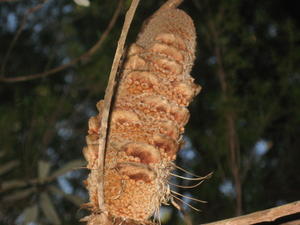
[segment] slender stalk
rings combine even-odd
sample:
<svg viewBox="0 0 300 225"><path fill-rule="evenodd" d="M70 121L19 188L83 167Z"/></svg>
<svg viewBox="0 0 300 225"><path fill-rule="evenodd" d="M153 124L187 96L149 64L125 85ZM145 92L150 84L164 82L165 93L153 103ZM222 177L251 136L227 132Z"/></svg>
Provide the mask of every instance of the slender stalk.
<svg viewBox="0 0 300 225"><path fill-rule="evenodd" d="M241 216L223 220L215 222L203 224L201 225L246 225L259 223L263 222L267 222L274 221L279 218L282 217L294 214L300 213L300 201L296 201L291 203L280 206L265 210L259 211L249 214ZM285 224L300 224L298 219L297 221L291 221Z"/></svg>
<svg viewBox="0 0 300 225"><path fill-rule="evenodd" d="M231 170L234 182L234 185L236 193L236 215L242 215L242 185L240 171L240 154L238 138L236 133L235 118L236 120L234 111L231 109L225 112L225 118L228 142L230 165L229 165ZM224 67L222 55L222 47L219 43L219 33L214 23L215 22L210 21L208 25L211 31L214 43L214 53L216 57L217 67L217 74L220 84L223 95L224 101L228 101L230 96L229 91L229 85L226 78L226 73Z"/></svg>
<svg viewBox="0 0 300 225"><path fill-rule="evenodd" d="M46 71L39 73L32 74L21 76L12 77L8 77L3 74L0 77L0 82L11 83L28 81L41 78L48 76L53 75L70 67L75 65L81 61L85 59L87 59L96 53L102 46L112 29L115 25L120 14L123 3L123 2L124 1L120 0L116 9L110 21L105 30L99 38L97 42L87 51L81 55L73 59L69 62ZM2 71L4 71L5 65L5 61L3 66L2 64Z"/></svg>
<svg viewBox="0 0 300 225"><path fill-rule="evenodd" d="M124 51L124 47L129 28L131 23L137 7L139 3L139 0L133 0L129 9L126 14L124 23L118 43L113 62L111 71L109 77L109 79L104 99L104 107L102 115L101 125L99 133L100 139L99 137L98 160L98 175L99 173L98 182L98 202L100 210L105 212L104 195L104 179L103 175L104 175L105 152L107 137L108 130L109 116L111 106L111 102L114 91L115 81L116 76L120 62L122 56Z"/></svg>

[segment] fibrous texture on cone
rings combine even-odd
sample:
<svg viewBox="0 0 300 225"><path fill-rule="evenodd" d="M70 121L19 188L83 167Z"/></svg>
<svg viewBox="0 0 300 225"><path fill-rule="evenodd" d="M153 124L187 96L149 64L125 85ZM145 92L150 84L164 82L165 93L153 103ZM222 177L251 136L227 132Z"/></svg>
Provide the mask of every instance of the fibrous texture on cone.
<svg viewBox="0 0 300 225"><path fill-rule="evenodd" d="M135 43L131 45L127 53L126 59L121 71L121 78L118 85L111 113L109 125L109 131L105 156L98 156L98 143L102 109L101 100L97 105L100 115L90 118L87 145L84 149L84 154L88 163L87 167L91 170L86 185L89 192L90 201L87 205L93 213L86 219L90 225L107 224L127 224L152 224L151 217L162 203L167 203L170 197L167 180L181 142L181 136L189 117L189 112L187 108L193 97L200 91L200 87L194 83L190 73L195 56L195 29L191 18L184 12L176 8L165 8L159 10L146 21ZM99 208L98 202L97 173L99 173L95 167L98 157L105 157L104 174L104 198L105 210Z"/></svg>

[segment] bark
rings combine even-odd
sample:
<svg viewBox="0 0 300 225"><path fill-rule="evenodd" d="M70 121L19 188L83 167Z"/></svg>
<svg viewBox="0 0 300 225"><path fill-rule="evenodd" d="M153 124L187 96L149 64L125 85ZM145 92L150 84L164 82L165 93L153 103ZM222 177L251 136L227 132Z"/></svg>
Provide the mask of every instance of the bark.
<svg viewBox="0 0 300 225"><path fill-rule="evenodd" d="M229 153L228 151L230 165L229 166L231 170L234 182L234 185L236 193L236 215L242 215L242 186L240 170L240 162L239 143L236 131L236 127L235 123L236 117L235 112L231 108L225 112L226 132L227 130L228 145ZM222 48L219 43L219 33L214 23L210 21L209 25L212 35L214 43L214 53L216 58L217 68L217 74L220 84L224 100L226 103L231 98L229 91L230 86L228 83L228 79L225 70L222 57Z"/></svg>
<svg viewBox="0 0 300 225"><path fill-rule="evenodd" d="M265 210L259 211L249 214L241 216L223 220L215 222L203 224L204 225L247 225L259 223L264 222L270 222L282 217L300 213L300 201L296 201L291 203L280 206ZM291 221L281 224L288 225L293 225L300 224L300 220L293 220L295 221Z"/></svg>

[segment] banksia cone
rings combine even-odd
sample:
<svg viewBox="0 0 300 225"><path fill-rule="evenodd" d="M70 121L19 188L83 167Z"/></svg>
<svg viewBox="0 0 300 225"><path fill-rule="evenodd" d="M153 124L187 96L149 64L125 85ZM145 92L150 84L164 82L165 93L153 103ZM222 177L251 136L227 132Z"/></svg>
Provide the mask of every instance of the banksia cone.
<svg viewBox="0 0 300 225"><path fill-rule="evenodd" d="M87 205L93 213L86 219L90 225L111 224L118 224L123 221L123 224L152 224L150 218L162 203L167 203L170 199L170 193L167 181L174 161L181 142L181 136L189 117L189 112L186 108L196 94L200 91L200 87L193 83L193 78L189 75L195 56L195 41L196 37L193 22L187 14L173 6L167 8L167 3L146 21L135 43L131 45L128 51L126 60L122 68L121 77L116 93L109 124L109 132L105 157L104 174L104 196L105 210L99 208L98 202L97 173L99 173L95 167L98 157L104 157L98 155L98 144L102 107L101 100L97 105L100 115L90 118L87 145L83 151L88 163L87 167L92 170L86 182L90 197L90 201Z"/></svg>

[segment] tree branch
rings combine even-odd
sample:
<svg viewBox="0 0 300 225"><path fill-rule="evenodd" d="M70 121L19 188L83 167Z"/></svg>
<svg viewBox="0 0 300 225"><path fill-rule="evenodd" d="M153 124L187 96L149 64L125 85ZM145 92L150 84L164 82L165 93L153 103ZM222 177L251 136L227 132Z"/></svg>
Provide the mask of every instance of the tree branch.
<svg viewBox="0 0 300 225"><path fill-rule="evenodd" d="M24 28L28 18L30 14L32 14L42 8L47 1L48 0L44 0L42 3L38 4L37 5L26 10L26 11L22 19L21 24L16 33L14 36L14 37L8 48L7 52L3 60L2 66L1 69L1 77L3 77L5 72L6 65L9 59L11 53L14 47L22 32Z"/></svg>
<svg viewBox="0 0 300 225"><path fill-rule="evenodd" d="M67 68L76 64L82 60L88 58L94 54L100 48L110 32L114 26L120 13L122 7L123 1L119 1L118 5L113 15L111 20L105 30L100 37L96 43L86 52L79 56L79 57L75 58L68 63L62 65L49 70L44 72L28 75L16 77L0 77L0 82L10 83L26 81L32 80L52 75L63 70L67 69Z"/></svg>
<svg viewBox="0 0 300 225"><path fill-rule="evenodd" d="M300 201L296 201L291 203L280 206L265 210L259 211L249 214L242 216L232 218L219 221L210 223L202 224L205 225L247 225L254 224L262 222L267 222L274 221L279 218L282 217L298 213L300 213ZM285 224L289 224L291 223L287 223Z"/></svg>
<svg viewBox="0 0 300 225"><path fill-rule="evenodd" d="M105 153L107 132L108 128L108 123L112 97L114 92L115 80L116 76L120 63L121 58L123 54L124 48L125 43L129 28L131 23L137 7L139 3L139 0L133 0L129 9L126 14L124 23L118 43L113 62L111 72L110 72L108 84L105 93L103 108L101 123L99 134L99 140L98 157L99 182L98 189L98 202L100 210L105 211L104 200L104 179L103 181Z"/></svg>
<svg viewBox="0 0 300 225"><path fill-rule="evenodd" d="M225 112L225 116L226 124L228 139L228 144L230 164L229 166L231 170L233 177L236 194L236 215L242 215L242 184L240 170L240 156L239 143L236 131L235 120L235 112L231 109ZM222 57L222 49L219 43L219 33L213 21L208 21L208 25L211 31L214 44L214 53L216 58L217 68L217 74L220 84L223 95L224 100L227 102L230 96L229 90L229 86L228 82L226 78L226 74ZM222 9L220 13L222 13Z"/></svg>

